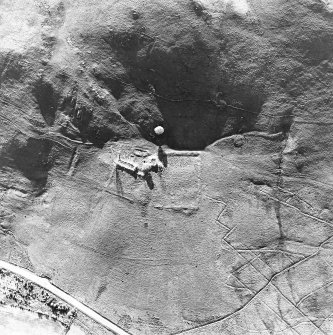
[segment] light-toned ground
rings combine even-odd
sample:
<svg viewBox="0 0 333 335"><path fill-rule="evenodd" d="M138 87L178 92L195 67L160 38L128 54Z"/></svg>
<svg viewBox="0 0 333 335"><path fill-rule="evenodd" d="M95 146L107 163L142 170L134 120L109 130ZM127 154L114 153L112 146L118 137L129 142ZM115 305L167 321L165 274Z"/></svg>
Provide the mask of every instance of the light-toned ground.
<svg viewBox="0 0 333 335"><path fill-rule="evenodd" d="M51 319L40 318L36 313L11 307L4 306L0 306L0 333L4 335L38 335L42 334L49 335L56 335L65 334L66 329Z"/></svg>

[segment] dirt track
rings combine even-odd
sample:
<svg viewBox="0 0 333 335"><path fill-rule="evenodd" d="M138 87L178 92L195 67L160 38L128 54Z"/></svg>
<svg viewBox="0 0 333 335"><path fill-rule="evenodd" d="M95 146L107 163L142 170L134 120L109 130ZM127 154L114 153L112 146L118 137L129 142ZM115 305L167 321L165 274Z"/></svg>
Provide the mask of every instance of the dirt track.
<svg viewBox="0 0 333 335"><path fill-rule="evenodd" d="M59 298L76 308L87 316L117 335L131 335L119 327L96 312L90 308L69 295L57 287L53 285L50 281L45 278L40 277L28 270L1 260L0 261L0 268L5 269L25 278L26 279L36 284L57 296Z"/></svg>

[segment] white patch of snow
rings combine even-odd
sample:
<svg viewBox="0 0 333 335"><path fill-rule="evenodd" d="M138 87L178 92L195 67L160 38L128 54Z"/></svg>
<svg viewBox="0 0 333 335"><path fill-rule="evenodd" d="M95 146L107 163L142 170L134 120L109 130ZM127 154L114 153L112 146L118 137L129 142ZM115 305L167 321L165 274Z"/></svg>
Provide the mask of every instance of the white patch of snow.
<svg viewBox="0 0 333 335"><path fill-rule="evenodd" d="M231 9L233 11L238 14L242 15L246 15L250 10L250 7L247 0L198 0L197 2L203 6L204 8L210 12L225 12Z"/></svg>
<svg viewBox="0 0 333 335"><path fill-rule="evenodd" d="M231 5L234 10L237 14L243 15L247 14L250 10L250 8L247 0L226 0L227 4Z"/></svg>
<svg viewBox="0 0 333 335"><path fill-rule="evenodd" d="M327 9L331 12L333 12L333 0L321 0L327 5Z"/></svg>
<svg viewBox="0 0 333 335"><path fill-rule="evenodd" d="M296 137L289 136L287 140L285 149L283 150L283 154L285 154L292 153L297 147L297 141Z"/></svg>
<svg viewBox="0 0 333 335"><path fill-rule="evenodd" d="M43 17L32 8L33 3L27 1L26 9L19 1L8 2L2 3L0 0L0 11L1 15L0 22L0 50L11 50L17 52L22 52L28 47L33 47L39 43L40 43L40 37L38 33L41 28L41 24L43 21Z"/></svg>

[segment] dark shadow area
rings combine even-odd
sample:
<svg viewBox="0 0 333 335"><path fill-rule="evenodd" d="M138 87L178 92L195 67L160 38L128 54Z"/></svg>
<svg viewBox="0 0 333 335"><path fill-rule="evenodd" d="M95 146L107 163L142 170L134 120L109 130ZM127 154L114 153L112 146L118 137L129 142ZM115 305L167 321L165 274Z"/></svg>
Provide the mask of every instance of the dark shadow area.
<svg viewBox="0 0 333 335"><path fill-rule="evenodd" d="M113 96L117 99L119 99L124 90L125 85L124 84L124 75L121 73L114 73L117 71L111 71L109 67L106 65L113 65L111 64L105 64L104 66L105 61L101 64L93 69L93 74L98 81L103 85L100 86L106 86L111 92Z"/></svg>
<svg viewBox="0 0 333 335"><path fill-rule="evenodd" d="M52 84L41 80L36 83L34 88L33 93L37 101L40 110L43 117L45 121L48 126L52 126L55 120L55 114L57 110L57 103L58 99L57 95L54 91Z"/></svg>
<svg viewBox="0 0 333 335"><path fill-rule="evenodd" d="M152 176L150 173L146 173L144 178L150 190L151 188L151 190L154 189L154 184Z"/></svg>
<svg viewBox="0 0 333 335"><path fill-rule="evenodd" d="M121 180L119 175L119 171L121 171L125 172L130 175L134 178L137 179L138 177L138 170L133 170L133 171L120 165L119 164L116 168L116 182L117 192L123 195L123 190ZM150 189L154 189L154 184L152 176L150 172L146 172L143 177L143 178L146 182L149 188ZM151 168L151 171L156 173L158 172L158 168L157 166Z"/></svg>
<svg viewBox="0 0 333 335"><path fill-rule="evenodd" d="M65 97L60 104L59 109L65 115L70 118L70 123L65 125L62 121L62 127L61 132L66 136L73 139L77 139L79 138L86 142L89 136L89 124L91 120L92 116L90 112L86 109L85 105L81 104L77 101L77 97L75 91L74 93ZM74 132L71 124L77 129ZM97 135L96 137L96 141L99 142Z"/></svg>
<svg viewBox="0 0 333 335"><path fill-rule="evenodd" d="M50 157L50 153L53 146L52 142L42 139L30 138L26 140L13 139L1 154L2 158L1 159L2 166L9 166L18 169L26 178L30 180L34 188L38 190L42 189L46 186L49 170L52 166L52 160Z"/></svg>
<svg viewBox="0 0 333 335"><path fill-rule="evenodd" d="M216 43L216 39L212 32L204 26L195 28L183 39L181 44L170 44L165 41L146 34L145 28L136 23L132 28L126 31L111 32L102 37L116 58L120 60L127 72L127 78L128 84L136 88L138 101L133 98L133 103L124 104L120 112L125 119L139 126L140 131L143 137L158 145L166 144L171 148L178 150L201 150L220 138L253 130L257 117L261 110L264 99L261 92L253 86L235 84L233 77L229 78L219 68L220 46ZM162 114L165 133L161 138L157 138L152 131L155 126L144 119L153 119ZM140 101L148 100L149 96L157 108L159 113L155 113L153 108L141 107Z"/></svg>
<svg viewBox="0 0 333 335"><path fill-rule="evenodd" d="M116 178L116 185L117 193L121 194L122 196L124 193L123 189L122 184L119 173L119 169L117 167L115 172Z"/></svg>
<svg viewBox="0 0 333 335"><path fill-rule="evenodd" d="M110 140L115 141L126 138L131 138L137 134L134 130L134 126L128 122L110 102L108 99L98 97L98 94L85 94L74 91L62 99L61 103L58 110L62 113L58 113L56 122L61 126L61 132L67 137L84 142L90 142L96 147L101 148Z"/></svg>
<svg viewBox="0 0 333 335"><path fill-rule="evenodd" d="M165 168L168 166L168 161L167 154L166 154L161 146L159 146L158 151L158 158L162 163Z"/></svg>
<svg viewBox="0 0 333 335"><path fill-rule="evenodd" d="M226 98L225 104L220 104L213 101L194 101L172 102L158 99L158 104L164 118L166 131L163 140L169 147L178 150L201 150L215 141L221 138L235 134L241 134L249 131L254 130L257 117L260 112L263 103L260 97L243 94L243 96L235 98L231 95Z"/></svg>

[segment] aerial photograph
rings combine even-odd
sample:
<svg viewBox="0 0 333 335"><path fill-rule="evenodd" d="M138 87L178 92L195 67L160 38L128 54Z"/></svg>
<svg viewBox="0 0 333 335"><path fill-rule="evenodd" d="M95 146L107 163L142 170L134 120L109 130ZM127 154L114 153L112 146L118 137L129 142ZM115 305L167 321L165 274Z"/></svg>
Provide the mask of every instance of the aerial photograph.
<svg viewBox="0 0 333 335"><path fill-rule="evenodd" d="M333 0L0 0L0 335L333 335Z"/></svg>

